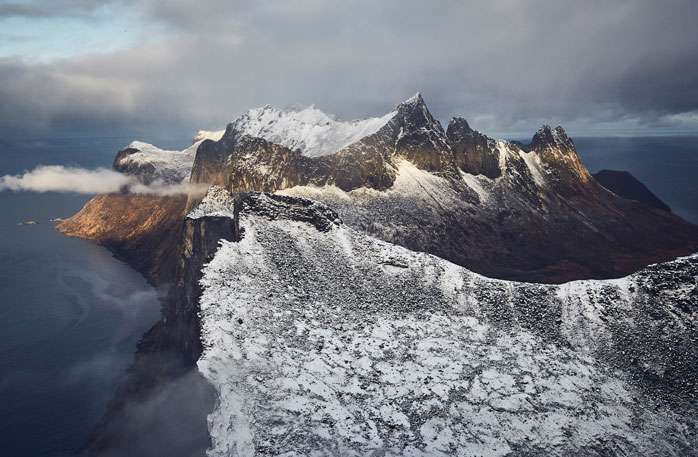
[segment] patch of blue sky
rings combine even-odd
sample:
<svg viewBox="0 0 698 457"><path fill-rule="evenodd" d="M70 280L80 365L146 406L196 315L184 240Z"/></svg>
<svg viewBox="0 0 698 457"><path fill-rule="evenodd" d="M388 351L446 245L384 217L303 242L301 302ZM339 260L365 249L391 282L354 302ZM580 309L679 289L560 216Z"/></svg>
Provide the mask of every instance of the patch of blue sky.
<svg viewBox="0 0 698 457"><path fill-rule="evenodd" d="M88 15L69 16L33 17L16 16L0 18L0 57L12 57L31 62L46 62L88 54L107 53L136 46L152 38L153 29L145 27L141 18L125 9L107 5ZM145 34L148 28L149 34Z"/></svg>

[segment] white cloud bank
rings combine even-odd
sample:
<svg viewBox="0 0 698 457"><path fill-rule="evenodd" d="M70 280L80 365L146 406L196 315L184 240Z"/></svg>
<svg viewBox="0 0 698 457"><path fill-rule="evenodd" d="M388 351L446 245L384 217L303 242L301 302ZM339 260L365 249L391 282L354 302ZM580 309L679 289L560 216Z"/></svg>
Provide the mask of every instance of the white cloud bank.
<svg viewBox="0 0 698 457"><path fill-rule="evenodd" d="M43 192L75 192L85 194L112 193L128 193L166 195L202 193L206 186L192 184L185 182L177 184L167 184L156 182L146 185L139 182L135 177L123 174L106 168L88 169L55 165L40 165L32 170L20 175L7 175L0 177L0 190Z"/></svg>

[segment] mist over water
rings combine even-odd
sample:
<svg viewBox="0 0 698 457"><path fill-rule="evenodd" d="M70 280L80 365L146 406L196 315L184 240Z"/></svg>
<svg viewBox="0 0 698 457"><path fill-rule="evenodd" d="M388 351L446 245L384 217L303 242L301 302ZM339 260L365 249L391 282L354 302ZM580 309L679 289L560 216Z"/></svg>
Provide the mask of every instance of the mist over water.
<svg viewBox="0 0 698 457"><path fill-rule="evenodd" d="M71 456L81 447L105 410L107 403L132 360L138 339L160 317L156 291L137 273L91 242L65 237L55 231L48 219L71 216L89 199L89 195L1 191L0 196L0 379L0 404L4 406L0 419L0 450L1 455ZM684 218L698 223L698 186L694 183L698 172L698 142L692 137L659 137L655 138L575 138L575 142L585 164L594 172L604 168L630 171ZM41 164L88 168L109 167L116 151L133 139L127 137L110 139L0 142L0 175L18 175ZM189 143L190 138L148 139L158 146L180 150ZM16 225L27 220L37 221L37 225Z"/></svg>

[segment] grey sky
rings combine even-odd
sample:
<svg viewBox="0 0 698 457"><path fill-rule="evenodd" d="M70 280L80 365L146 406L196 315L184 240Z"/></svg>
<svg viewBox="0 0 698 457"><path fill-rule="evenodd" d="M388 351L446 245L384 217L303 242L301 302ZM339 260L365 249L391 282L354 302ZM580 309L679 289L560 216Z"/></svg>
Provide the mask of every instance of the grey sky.
<svg viewBox="0 0 698 457"><path fill-rule="evenodd" d="M698 2L693 0L541 1L416 1L402 0L329 2L316 0L264 1L115 0L108 2L77 0L0 2L0 56L0 132L142 128L179 129L219 128L246 109L267 103L282 107L313 104L344 119L380 114L420 90L435 115L445 122L452 115L463 115L484 132L513 136L532 133L541 122L561 124L574 134L698 132ZM22 40L40 40L50 36L51 51L42 56L40 47L22 47ZM65 24L86 39L63 41Z"/></svg>

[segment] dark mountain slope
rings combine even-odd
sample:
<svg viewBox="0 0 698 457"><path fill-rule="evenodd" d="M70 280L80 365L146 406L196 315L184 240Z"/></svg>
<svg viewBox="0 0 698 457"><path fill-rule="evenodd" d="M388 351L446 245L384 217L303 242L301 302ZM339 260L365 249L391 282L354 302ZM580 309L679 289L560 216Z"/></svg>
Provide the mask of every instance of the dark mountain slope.
<svg viewBox="0 0 698 457"><path fill-rule="evenodd" d="M607 170L602 170L592 175L605 188L624 198L637 201L651 207L666 211L671 211L671 208L653 193L640 181L627 171Z"/></svg>

